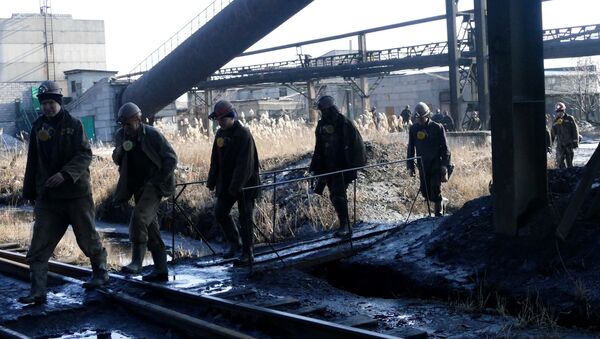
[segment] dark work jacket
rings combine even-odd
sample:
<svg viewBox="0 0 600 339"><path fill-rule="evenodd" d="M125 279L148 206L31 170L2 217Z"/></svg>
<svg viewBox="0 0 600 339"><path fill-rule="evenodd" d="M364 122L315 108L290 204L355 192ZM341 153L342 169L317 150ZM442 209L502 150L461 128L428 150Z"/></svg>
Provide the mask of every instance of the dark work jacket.
<svg viewBox="0 0 600 339"><path fill-rule="evenodd" d="M242 126L240 122L236 120L233 125L228 130L219 129L216 134L212 149L211 157L211 161L207 183L209 189L216 189L216 195L219 197L232 196L237 198L241 197L242 192L242 188L247 187L260 185L259 172L259 160L254 140L248 128ZM254 190L244 192L244 197L256 197L258 192Z"/></svg>
<svg viewBox="0 0 600 339"><path fill-rule="evenodd" d="M310 172L317 174L321 174L346 169L360 167L366 165L366 153L364 144L360 134L351 121L340 113L336 112L331 119L322 118L318 123L316 129L316 143L310 167ZM344 172L344 179L346 184L356 179L357 175L356 171Z"/></svg>
<svg viewBox="0 0 600 339"><path fill-rule="evenodd" d="M554 121L552 126L551 133L552 142L557 144L559 147L574 148L578 147L579 137L577 125L575 120L573 116L566 114L565 113L561 119L557 117Z"/></svg>
<svg viewBox="0 0 600 339"><path fill-rule="evenodd" d="M443 117L441 123L445 130L446 131L455 131L454 122L451 116L450 115L446 115L444 116Z"/></svg>
<svg viewBox="0 0 600 339"><path fill-rule="evenodd" d="M52 127L47 129L49 120L43 114L33 124L30 136L26 168L24 177L23 198L27 200L46 199L71 199L84 197L91 194L91 190L89 166L92 159L92 153L90 145L80 120L71 116L66 110L62 109L55 117L56 120L51 123ZM46 188L45 183L49 177L59 172L63 174L65 181L55 188ZM52 147L45 146L49 142L55 143ZM47 153L54 148L52 154Z"/></svg>
<svg viewBox="0 0 600 339"><path fill-rule="evenodd" d="M158 190L159 194L163 197L172 195L175 191L175 178L174 173L177 163L177 155L165 137L155 128L148 125L142 124L139 129L137 135L133 139L137 147L141 146L141 149L144 153L157 168L153 176L148 179ZM117 184L117 188L113 199L115 203L120 203L128 201L135 192L131 191L128 184L128 155L122 145L126 138L124 131L121 127L116 133L115 138L115 148L112 155L113 160L119 167L119 180Z"/></svg>
<svg viewBox="0 0 600 339"><path fill-rule="evenodd" d="M450 152L448 148L445 133L443 126L430 120L424 125L416 124L411 126L409 133L409 139L407 153L407 158L411 158L416 155L422 157L423 167L427 173L434 173L439 171L442 165L448 167L450 163ZM409 170L414 169L415 164L414 160L408 160L407 165Z"/></svg>

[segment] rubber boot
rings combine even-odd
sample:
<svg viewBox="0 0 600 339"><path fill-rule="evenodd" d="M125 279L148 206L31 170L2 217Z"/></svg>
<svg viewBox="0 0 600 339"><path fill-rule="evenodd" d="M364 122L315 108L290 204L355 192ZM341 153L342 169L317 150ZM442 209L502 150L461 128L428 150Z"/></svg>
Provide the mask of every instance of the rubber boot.
<svg viewBox="0 0 600 339"><path fill-rule="evenodd" d="M152 272L142 277L143 281L154 282L164 282L168 281L168 273L166 252L163 248L162 250L151 251L154 264L154 268Z"/></svg>
<svg viewBox="0 0 600 339"><path fill-rule="evenodd" d="M442 201L437 201L439 202L434 202L435 215L436 217L440 217L444 215L443 205Z"/></svg>
<svg viewBox="0 0 600 339"><path fill-rule="evenodd" d="M250 265L254 262L253 251L253 231L252 227L242 227L242 254L234 263L235 266L246 266Z"/></svg>
<svg viewBox="0 0 600 339"><path fill-rule="evenodd" d="M230 259L234 257L240 251L241 247L239 243L237 242L233 242L235 243L230 243L229 246L228 250L223 254L223 259Z"/></svg>
<svg viewBox="0 0 600 339"><path fill-rule="evenodd" d="M351 237L352 233L352 229L351 225L349 221L349 214L348 210L347 201L340 199L332 202L335 210L338 217L339 222L339 226L338 230L334 234L335 236L342 238Z"/></svg>
<svg viewBox="0 0 600 339"><path fill-rule="evenodd" d="M46 303L47 299L46 293L47 279L47 269L33 269L32 270L30 266L31 271L30 272L31 288L30 292L27 296L19 297L17 302L24 304L41 304Z"/></svg>
<svg viewBox="0 0 600 339"><path fill-rule="evenodd" d="M223 254L223 259L229 259L234 257L241 250L242 244L240 233L232 218L228 216L221 221L223 230L225 234L226 239L229 245L228 251Z"/></svg>
<svg viewBox="0 0 600 339"><path fill-rule="evenodd" d="M97 288L102 286L108 283L109 277L107 269L106 258L106 254L104 251L103 255L98 256L97 258L91 259L92 271L93 269L92 277L88 281L84 282L83 287L89 289Z"/></svg>
<svg viewBox="0 0 600 339"><path fill-rule="evenodd" d="M147 245L146 243L132 243L132 259L131 263L121 268L121 272L128 274L139 274L143 267L143 260L145 256Z"/></svg>

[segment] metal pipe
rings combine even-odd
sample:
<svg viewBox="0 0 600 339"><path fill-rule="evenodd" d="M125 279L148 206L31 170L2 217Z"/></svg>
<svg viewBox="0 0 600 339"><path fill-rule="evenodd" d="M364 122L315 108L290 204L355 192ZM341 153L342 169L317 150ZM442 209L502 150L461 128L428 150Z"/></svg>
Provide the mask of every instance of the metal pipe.
<svg viewBox="0 0 600 339"><path fill-rule="evenodd" d="M272 233L272 241L276 240L275 239L275 232L277 215L276 196L276 186L273 186L273 210ZM273 173L273 183L277 182L276 181L276 173Z"/></svg>
<svg viewBox="0 0 600 339"><path fill-rule="evenodd" d="M126 88L122 96L121 103L134 102L139 106L145 118L152 118L158 111L172 102L198 83L239 55L293 15L309 4L313 0L236 0L226 7L169 54L138 80Z"/></svg>

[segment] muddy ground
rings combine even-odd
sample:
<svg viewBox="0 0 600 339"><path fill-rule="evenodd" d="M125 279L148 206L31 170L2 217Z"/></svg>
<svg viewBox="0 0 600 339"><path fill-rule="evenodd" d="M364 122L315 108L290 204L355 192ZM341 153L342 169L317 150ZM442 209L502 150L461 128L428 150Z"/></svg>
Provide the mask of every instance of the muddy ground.
<svg viewBox="0 0 600 339"><path fill-rule="evenodd" d="M484 197L470 201L452 215L443 219L424 219L407 225L393 237L363 253L322 269L323 276L334 285L358 294L372 297L417 296L465 303L476 309L491 309L516 316L520 322L551 328L559 325L596 331L600 329L600 235L600 217L579 218L566 241L559 241L554 235L557 220L566 207L569 197L582 173L583 167L563 170L549 170L549 178L552 206L543 217L520 231L516 238L495 234L492 225L491 197ZM588 209L591 198L599 192L600 181L597 181L584 206L582 216Z"/></svg>

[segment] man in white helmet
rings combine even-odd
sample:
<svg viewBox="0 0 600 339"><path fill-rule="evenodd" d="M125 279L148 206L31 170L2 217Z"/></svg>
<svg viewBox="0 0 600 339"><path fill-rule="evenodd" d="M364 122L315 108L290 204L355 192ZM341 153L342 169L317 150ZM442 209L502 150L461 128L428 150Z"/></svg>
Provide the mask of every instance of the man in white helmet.
<svg viewBox="0 0 600 339"><path fill-rule="evenodd" d="M579 138L577 124L575 118L565 112L566 106L563 102L558 102L555 107L556 115L551 131L552 144L556 144L556 162L558 168L573 167L574 148L578 148Z"/></svg>
<svg viewBox="0 0 600 339"><path fill-rule="evenodd" d="M431 113L429 108L424 102L419 102L415 108L416 123L410 127L407 155L409 159L417 156L421 157L417 163L420 179L420 190L423 196L433 202L435 206L435 216L443 216L443 198L441 192L441 183L447 180L452 171L449 172L451 155L448 148L444 129L442 125L435 122L430 119ZM415 160L408 160L407 165L411 177L415 175Z"/></svg>

